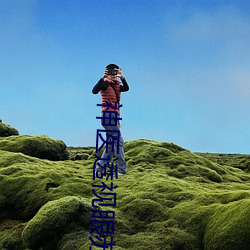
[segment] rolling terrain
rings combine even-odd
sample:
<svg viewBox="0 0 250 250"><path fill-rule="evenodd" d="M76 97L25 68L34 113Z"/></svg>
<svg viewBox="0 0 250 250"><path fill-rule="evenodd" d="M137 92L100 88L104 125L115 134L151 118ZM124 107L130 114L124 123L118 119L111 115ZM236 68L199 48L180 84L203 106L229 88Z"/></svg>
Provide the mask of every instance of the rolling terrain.
<svg viewBox="0 0 250 250"><path fill-rule="evenodd" d="M115 207L108 207L108 211L115 211L115 225L114 234L103 233L98 236L102 239L106 238L108 244L112 235L117 250L129 250L200 249L210 250L214 249L237 250L250 249L250 155L194 153L171 142L159 142L143 139L125 142L125 157L129 167L128 173L112 181L116 184L117 203ZM93 166L95 159L95 147L69 148L61 140L50 138L44 135L31 136L19 134L17 130L5 124L0 121L0 249L16 249L87 250L91 244L90 238L92 228L89 221L91 216L92 202L95 197L92 191L92 185L101 185L101 180L93 180ZM105 211L106 205L98 208ZM101 249L97 247L92 245L92 249ZM96 192L102 188L95 188Z"/></svg>

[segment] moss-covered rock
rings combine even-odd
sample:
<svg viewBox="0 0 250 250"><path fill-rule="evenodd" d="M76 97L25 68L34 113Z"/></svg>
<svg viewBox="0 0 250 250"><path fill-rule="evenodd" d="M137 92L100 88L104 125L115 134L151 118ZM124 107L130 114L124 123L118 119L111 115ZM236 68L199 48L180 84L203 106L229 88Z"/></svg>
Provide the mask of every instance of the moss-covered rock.
<svg viewBox="0 0 250 250"><path fill-rule="evenodd" d="M142 199L136 198L121 208L121 209L126 217L130 219L130 224L136 232L143 230L149 223L157 221L163 221L167 219L168 218L167 213L167 212L161 204L157 202L150 199Z"/></svg>
<svg viewBox="0 0 250 250"><path fill-rule="evenodd" d="M19 135L19 134L18 130L14 128L9 125L3 123L1 119L0 122L0 137L6 137L14 135Z"/></svg>
<svg viewBox="0 0 250 250"><path fill-rule="evenodd" d="M198 250L198 248L195 241L196 241L195 237L188 233L183 230L176 228L165 228L161 231L155 232L142 232L135 234L131 236L125 235L121 235L121 239L117 239L119 246L124 247L121 249L135 250L133 249L140 250L152 249L163 250L175 250L179 249L184 250Z"/></svg>
<svg viewBox="0 0 250 250"><path fill-rule="evenodd" d="M50 242L50 246L56 246L60 238L60 234L64 231L67 224L73 221L79 221L83 227L89 228L88 224L90 217L90 213L91 207L79 201L79 199L75 197L69 196L71 197L65 197L58 200L48 202L39 210L35 217L30 220L27 224L22 233L22 237L26 246L30 248L37 248L46 245ZM78 218L84 218L82 220Z"/></svg>
<svg viewBox="0 0 250 250"><path fill-rule="evenodd" d="M149 163L154 163L157 161L161 161L169 157L169 156L182 151L186 150L172 143L160 143L149 140L143 140L137 140L125 143L125 146L126 156L128 159L129 164L134 165L144 162Z"/></svg>
<svg viewBox="0 0 250 250"><path fill-rule="evenodd" d="M12 136L4 138L0 138L0 149L3 150L13 152L20 152L27 155L43 159L54 160L65 160L69 158L69 154L67 150L67 148L64 142L60 140L51 138L47 136L42 135L32 136L25 135L21 136Z"/></svg>
<svg viewBox="0 0 250 250"><path fill-rule="evenodd" d="M90 158L92 154L94 159L95 149L95 147L78 147L74 148L72 147L68 147L67 150L69 151L70 155L70 160L76 161L77 160L86 160Z"/></svg>
<svg viewBox="0 0 250 250"><path fill-rule="evenodd" d="M0 221L7 218L22 220L27 220L33 217L42 206L52 199L56 199L71 195L78 195L86 197L91 196L91 179L82 180L86 170L80 168L81 165L76 163L64 161L54 162L43 160L25 155L21 153L13 153L6 151L0 150L0 206L1 210L0 217Z"/></svg>
<svg viewBox="0 0 250 250"><path fill-rule="evenodd" d="M218 207L213 215L209 219L206 228L204 240L204 245L206 250L218 249L223 250L228 250L226 249L235 250L248 250L250 247L250 222L249 224L250 216L250 199L240 200L241 201L232 202L228 204L219 206Z"/></svg>
<svg viewBox="0 0 250 250"><path fill-rule="evenodd" d="M24 223L21 221L7 220L0 224L0 242L2 242L1 249L7 249L20 250L24 250L25 248L22 241L21 235L26 223Z"/></svg>
<svg viewBox="0 0 250 250"><path fill-rule="evenodd" d="M207 153L196 153L198 154L205 158L210 160L211 161L222 165L226 165L241 169L245 171L250 172L250 155L242 154L225 154Z"/></svg>

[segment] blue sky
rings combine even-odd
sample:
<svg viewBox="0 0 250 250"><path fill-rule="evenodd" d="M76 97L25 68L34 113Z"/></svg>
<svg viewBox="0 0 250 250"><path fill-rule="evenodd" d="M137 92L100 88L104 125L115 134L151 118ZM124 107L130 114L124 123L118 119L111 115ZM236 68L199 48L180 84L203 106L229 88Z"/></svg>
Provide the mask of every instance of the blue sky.
<svg viewBox="0 0 250 250"><path fill-rule="evenodd" d="M0 4L0 87L0 117L4 122L17 128L21 134L42 134L61 139L69 146L95 146L96 130L102 128L96 118L100 113L100 108L96 106L101 100L101 96L92 94L92 89L101 76L106 65L110 63L116 63L121 67L130 87L130 92L123 93L121 115L123 119L122 133L125 141L142 138L175 143L194 152L250 153L250 118L248 114L250 109L250 5L249 1L219 1L127 0L2 0Z"/></svg>

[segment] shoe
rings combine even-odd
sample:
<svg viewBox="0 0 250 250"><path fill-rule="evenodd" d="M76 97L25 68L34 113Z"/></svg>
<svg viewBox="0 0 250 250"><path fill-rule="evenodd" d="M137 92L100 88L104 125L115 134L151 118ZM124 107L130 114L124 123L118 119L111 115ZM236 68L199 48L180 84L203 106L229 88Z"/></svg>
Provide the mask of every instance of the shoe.
<svg viewBox="0 0 250 250"><path fill-rule="evenodd" d="M118 172L118 176L125 175L127 173L124 171L122 172Z"/></svg>
<svg viewBox="0 0 250 250"><path fill-rule="evenodd" d="M97 169L95 172L95 176L98 177L102 177L102 176L104 173L104 169Z"/></svg>

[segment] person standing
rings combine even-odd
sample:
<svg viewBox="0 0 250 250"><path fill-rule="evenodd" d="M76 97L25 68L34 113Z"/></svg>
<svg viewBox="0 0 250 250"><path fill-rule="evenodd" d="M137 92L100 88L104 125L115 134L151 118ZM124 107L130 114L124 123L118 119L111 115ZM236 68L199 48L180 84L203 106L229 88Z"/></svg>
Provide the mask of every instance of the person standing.
<svg viewBox="0 0 250 250"><path fill-rule="evenodd" d="M102 121L102 126L107 130L113 130L113 132L107 132L107 139L116 138L115 151L110 144L107 145L108 149L104 150L100 161L96 168L96 172L104 173L106 164L110 163L111 159L116 155L117 162L118 168L118 175L122 175L127 173L128 166L125 161L124 152L124 141L120 131L121 124L120 121L120 105L121 93L129 90L128 84L123 74L121 69L115 64L110 64L106 66L103 76L93 88L92 93L97 94L101 91L102 101L102 119L106 121L110 121L110 125L107 125L108 123ZM112 106L112 112L106 112L107 108L107 103ZM120 78L121 82L117 79ZM119 138L116 136L119 135ZM116 150L118 146L118 150ZM116 143L119 142L119 144Z"/></svg>

